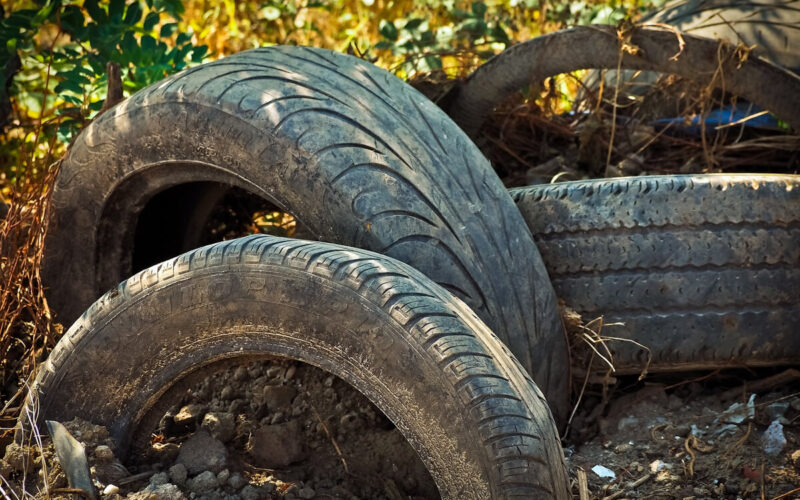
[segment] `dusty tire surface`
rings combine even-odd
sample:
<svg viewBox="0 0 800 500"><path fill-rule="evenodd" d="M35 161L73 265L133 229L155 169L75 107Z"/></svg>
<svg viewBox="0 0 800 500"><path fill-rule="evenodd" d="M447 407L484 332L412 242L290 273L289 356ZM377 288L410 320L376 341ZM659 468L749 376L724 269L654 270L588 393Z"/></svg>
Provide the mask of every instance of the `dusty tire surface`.
<svg viewBox="0 0 800 500"><path fill-rule="evenodd" d="M604 314L605 322L624 322L626 326L607 328L606 335L631 339L650 347L653 358L649 371L790 364L800 359L800 220L800 175L726 175L720 174L640 177L569 182L510 190L535 237L559 297L589 320ZM628 342L611 342L618 373L635 373L642 369L648 353Z"/></svg>
<svg viewBox="0 0 800 500"><path fill-rule="evenodd" d="M300 47L272 47L247 51L182 72L144 90L102 115L77 138L61 167L53 197L54 215L46 244L44 276L52 306L64 323L74 320L97 296L134 272L141 211L156 196L176 186L198 183L220 183L246 189L291 213L320 240L373 250L410 264L464 300L509 345L551 401L556 417L563 417L568 403L568 351L552 288L527 226L488 161L448 117L425 97L389 73L359 59L329 51ZM165 204L159 218L176 219L161 239L180 233L206 195L189 190ZM178 240L176 250L146 264L153 264L200 245Z"/></svg>
<svg viewBox="0 0 800 500"><path fill-rule="evenodd" d="M465 304L409 266L377 254L331 244L264 236L250 236L197 249L135 275L99 299L65 334L38 375L33 391L41 419L69 420L77 416L107 427L116 443L125 448L159 398L182 379L207 370L221 360L271 355L296 359L327 370L357 388L395 423L427 466L444 498L570 498L565 465L558 436L544 397L510 352Z"/></svg>

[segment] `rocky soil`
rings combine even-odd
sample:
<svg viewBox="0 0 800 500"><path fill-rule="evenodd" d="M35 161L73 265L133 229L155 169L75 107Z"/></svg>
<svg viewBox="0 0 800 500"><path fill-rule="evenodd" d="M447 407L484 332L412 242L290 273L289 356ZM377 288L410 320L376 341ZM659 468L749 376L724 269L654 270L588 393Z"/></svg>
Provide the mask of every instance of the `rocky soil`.
<svg viewBox="0 0 800 500"><path fill-rule="evenodd" d="M316 368L304 364L277 360L268 360L229 368L213 374L187 392L161 420L157 429L144 439L147 444L122 464L106 429L80 420L65 423L66 427L85 447L97 489L109 500L124 498L143 500L195 498L255 500L265 498L299 499L326 498L359 499L397 499L434 498L438 496L435 485L422 464L399 432L369 401L343 381ZM57 490L66 487L66 478L53 459L52 445L45 447L43 453L34 446L24 449L11 445L0 465L3 477L18 492L26 491L38 497L44 497L43 473L22 475L27 461L41 472L42 454L46 460L49 488Z"/></svg>
<svg viewBox="0 0 800 500"><path fill-rule="evenodd" d="M436 488L420 461L396 429L370 402L344 382L316 368L291 361L271 360L226 368L211 375L183 395L144 440L145 446L123 462L104 428L77 419L65 425L85 446L95 484L103 499L166 500L191 499L409 499L438 498ZM613 385L588 385L564 442L576 499L650 498L655 499L800 499L800 396L798 379L785 381L758 393L747 392L738 375L713 375L691 380L666 377L645 379L647 383L621 378ZM73 498L64 492L67 482L50 445L21 448L11 444L0 464L3 498L46 497L44 476L52 498Z"/></svg>

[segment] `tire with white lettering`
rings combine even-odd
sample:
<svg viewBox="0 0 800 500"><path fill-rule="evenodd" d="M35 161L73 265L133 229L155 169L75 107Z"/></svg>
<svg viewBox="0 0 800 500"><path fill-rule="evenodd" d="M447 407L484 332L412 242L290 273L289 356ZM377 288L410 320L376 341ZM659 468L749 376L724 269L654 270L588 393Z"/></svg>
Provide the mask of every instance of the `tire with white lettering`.
<svg viewBox="0 0 800 500"><path fill-rule="evenodd" d="M288 357L320 367L354 386L390 418L417 452L445 498L570 498L566 468L557 432L543 395L510 352L464 303L409 266L385 256L331 244L266 236L251 236L200 248L138 273L99 299L66 333L39 372L28 405L35 401L40 419L65 421L77 417L106 426L119 449L127 450L139 432L149 440L152 423L158 421L158 401L188 378L213 371L216 362L272 356Z"/></svg>

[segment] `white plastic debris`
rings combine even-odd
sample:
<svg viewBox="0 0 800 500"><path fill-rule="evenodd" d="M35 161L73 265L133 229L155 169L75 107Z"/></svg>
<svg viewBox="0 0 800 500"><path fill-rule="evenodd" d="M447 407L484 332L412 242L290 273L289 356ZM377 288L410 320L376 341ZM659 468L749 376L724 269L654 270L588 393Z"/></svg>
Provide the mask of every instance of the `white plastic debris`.
<svg viewBox="0 0 800 500"><path fill-rule="evenodd" d="M655 460L649 464L649 468L651 473L656 473L666 468L670 468L670 466L661 460Z"/></svg>
<svg viewBox="0 0 800 500"><path fill-rule="evenodd" d="M616 474L611 470L601 465L595 465L591 470L597 475L601 478L607 478L610 480L616 479Z"/></svg>
<svg viewBox="0 0 800 500"><path fill-rule="evenodd" d="M787 444L787 441L783 431L783 425L778 420L774 420L763 434L762 441L764 451L768 455L776 455L780 453Z"/></svg>
<svg viewBox="0 0 800 500"><path fill-rule="evenodd" d="M715 423L740 424L747 421L751 421L755 416L755 407L754 402L756 395L752 394L746 404L740 403L734 403L715 419Z"/></svg>

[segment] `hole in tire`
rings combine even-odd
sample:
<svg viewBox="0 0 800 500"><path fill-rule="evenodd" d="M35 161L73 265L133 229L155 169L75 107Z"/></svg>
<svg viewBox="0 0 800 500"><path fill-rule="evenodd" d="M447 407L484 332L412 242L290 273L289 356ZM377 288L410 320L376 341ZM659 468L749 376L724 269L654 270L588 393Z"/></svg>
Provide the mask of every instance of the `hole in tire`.
<svg viewBox="0 0 800 500"><path fill-rule="evenodd" d="M213 182L197 182L178 185L159 192L151 198L139 214L136 226L131 259L131 270L122 274L127 276L185 252L204 245L257 233L314 240L313 234L307 229L290 213L283 211L267 200L245 190Z"/></svg>

